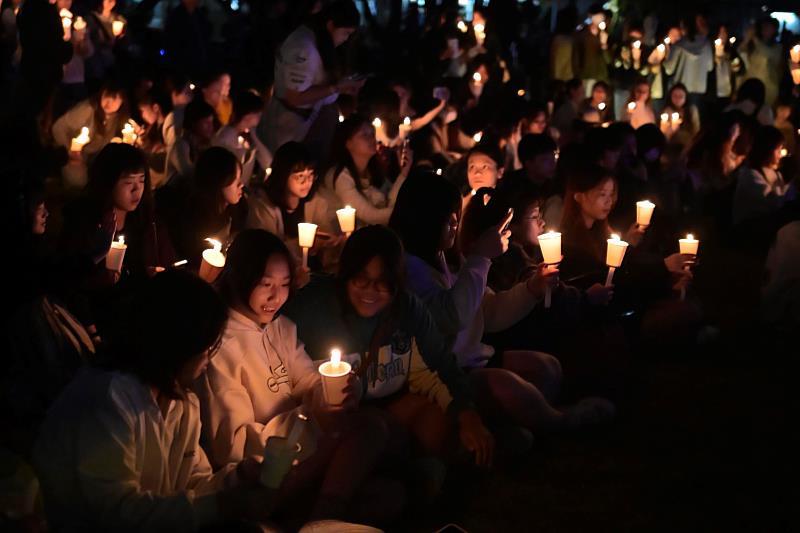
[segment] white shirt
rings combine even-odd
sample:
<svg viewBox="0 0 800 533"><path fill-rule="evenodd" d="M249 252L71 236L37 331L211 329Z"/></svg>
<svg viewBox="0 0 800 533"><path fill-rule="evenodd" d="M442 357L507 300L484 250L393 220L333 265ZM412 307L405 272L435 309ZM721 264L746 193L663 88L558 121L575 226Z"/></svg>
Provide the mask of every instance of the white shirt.
<svg viewBox="0 0 800 533"><path fill-rule="evenodd" d="M312 86L325 84L328 79L321 57L317 49L315 35L311 29L304 25L299 27L289 35L280 47L276 56L274 90L275 97L284 98L288 89L298 92L304 92ZM313 104L298 107L312 108L333 103L339 97L337 92L330 96Z"/></svg>
<svg viewBox="0 0 800 533"><path fill-rule="evenodd" d="M55 529L137 531L190 531L214 521L218 515L215 492L236 482L235 465L229 465L214 474L200 444L200 413L198 398L191 392L183 400L172 400L164 417L155 400L151 389L129 374L88 369L80 372L50 409L34 451L34 461L42 486L48 519Z"/></svg>

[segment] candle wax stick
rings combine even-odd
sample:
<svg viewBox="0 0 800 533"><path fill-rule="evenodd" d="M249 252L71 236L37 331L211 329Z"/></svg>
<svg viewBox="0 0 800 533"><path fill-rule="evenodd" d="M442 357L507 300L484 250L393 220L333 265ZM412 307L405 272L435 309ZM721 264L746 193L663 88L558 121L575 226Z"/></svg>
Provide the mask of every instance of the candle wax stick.
<svg viewBox="0 0 800 533"><path fill-rule="evenodd" d="M302 250L302 264L303 268L308 268L308 256L309 248L303 247Z"/></svg>

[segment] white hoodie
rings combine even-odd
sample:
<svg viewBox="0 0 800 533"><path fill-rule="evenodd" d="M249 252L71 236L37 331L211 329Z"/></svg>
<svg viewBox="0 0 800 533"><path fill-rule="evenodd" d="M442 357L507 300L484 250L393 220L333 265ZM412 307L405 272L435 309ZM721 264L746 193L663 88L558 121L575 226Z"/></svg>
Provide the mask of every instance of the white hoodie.
<svg viewBox="0 0 800 533"><path fill-rule="evenodd" d="M240 461L246 456L263 454L267 438L274 435L286 436L306 393L319 383L319 375L305 350L303 343L298 340L295 323L282 315L263 327L237 311L231 310L219 352L212 358L205 374L198 381L195 388L200 399L204 441L212 464L217 466Z"/></svg>

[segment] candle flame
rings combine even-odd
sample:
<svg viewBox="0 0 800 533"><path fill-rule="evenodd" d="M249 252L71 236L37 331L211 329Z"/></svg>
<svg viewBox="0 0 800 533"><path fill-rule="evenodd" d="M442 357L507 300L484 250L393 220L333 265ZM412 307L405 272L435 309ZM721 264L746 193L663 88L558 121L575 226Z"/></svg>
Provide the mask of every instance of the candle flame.
<svg viewBox="0 0 800 533"><path fill-rule="evenodd" d="M734 44L736 41L736 37L730 37L729 42L730 44Z"/></svg>
<svg viewBox="0 0 800 533"><path fill-rule="evenodd" d="M605 31L607 26L605 22L603 21L599 23L598 26L601 31Z"/></svg>
<svg viewBox="0 0 800 533"><path fill-rule="evenodd" d="M437 175L441 176L442 174L442 170L441 168L437 168L436 173Z"/></svg>
<svg viewBox="0 0 800 533"><path fill-rule="evenodd" d="M789 154L787 149L786 148L782 148L780 153L781 157L787 157L788 155Z"/></svg>
<svg viewBox="0 0 800 533"><path fill-rule="evenodd" d="M627 106L629 111L631 111L635 110L637 106L636 102L629 102Z"/></svg>
<svg viewBox="0 0 800 533"><path fill-rule="evenodd" d="M598 108L601 112L602 111L606 108L606 106L605 102L601 102L598 106Z"/></svg>
<svg viewBox="0 0 800 533"><path fill-rule="evenodd" d="M335 348L331 350L331 359L330 361L332 366L337 367L338 367L341 362L341 352L339 349Z"/></svg>
<svg viewBox="0 0 800 533"><path fill-rule="evenodd" d="M343 115L339 114L339 115L338 119L340 123L344 122L345 119Z"/></svg>
<svg viewBox="0 0 800 533"><path fill-rule="evenodd" d="M664 44L667 45L669 45L671 43L671 39L668 37L667 36L664 40Z"/></svg>
<svg viewBox="0 0 800 533"><path fill-rule="evenodd" d="M189 85L190 90L193 91L194 91L196 87L195 84L191 83Z"/></svg>
<svg viewBox="0 0 800 533"><path fill-rule="evenodd" d="M474 196L475 195L477 191L474 189L472 189L470 194L472 195L470 196Z"/></svg>
<svg viewBox="0 0 800 533"><path fill-rule="evenodd" d="M661 121L664 122L668 121L669 119L669 114L667 113L662 113L661 116Z"/></svg>
<svg viewBox="0 0 800 533"><path fill-rule="evenodd" d="M472 77L474 81L474 82L479 83L482 81L482 77L480 73L476 72L475 72Z"/></svg>
<svg viewBox="0 0 800 533"><path fill-rule="evenodd" d="M86 22L85 21L82 17L78 16L75 20L73 27L76 31L80 31L84 30L86 26Z"/></svg>
<svg viewBox="0 0 800 533"><path fill-rule="evenodd" d="M66 18L70 19L74 16L73 15L68 9L64 8L62 8L59 13L60 17L62 18Z"/></svg>
<svg viewBox="0 0 800 533"><path fill-rule="evenodd" d="M179 267L188 264L188 260L183 259L185 260L180 260L174 263L173 262L173 267Z"/></svg>
<svg viewBox="0 0 800 533"><path fill-rule="evenodd" d="M476 23L474 26L475 31L478 33L480 33L484 32L485 28L485 25L481 23Z"/></svg>
<svg viewBox="0 0 800 533"><path fill-rule="evenodd" d="M464 21L460 20L459 20L457 24L458 29L463 33L465 33L468 31L468 27Z"/></svg>
<svg viewBox="0 0 800 533"><path fill-rule="evenodd" d="M611 236L611 240L619 241L620 240L620 236L617 234L613 234L612 232Z"/></svg>
<svg viewBox="0 0 800 533"><path fill-rule="evenodd" d="M694 238L693 234L689 233L686 238L688 240L694 240Z"/></svg>
<svg viewBox="0 0 800 533"><path fill-rule="evenodd" d="M637 40L633 42L633 47L636 49L640 49L641 47L641 41Z"/></svg>
<svg viewBox="0 0 800 533"><path fill-rule="evenodd" d="M411 121L410 117L406 116L403 121L403 123L405 126L409 126L411 125Z"/></svg>
<svg viewBox="0 0 800 533"><path fill-rule="evenodd" d="M211 244L214 251L217 252L221 252L222 244L221 242L215 239L211 238L206 238L205 241Z"/></svg>
<svg viewBox="0 0 800 533"><path fill-rule="evenodd" d="M719 47L720 46L722 45L722 40L718 38L714 41L715 46Z"/></svg>
<svg viewBox="0 0 800 533"><path fill-rule="evenodd" d="M118 243L121 244L125 244L125 242L124 235L119 235L118 238Z"/></svg>
<svg viewBox="0 0 800 533"><path fill-rule="evenodd" d="M520 89L517 91L517 95L520 97L524 97L526 93L526 91L522 89Z"/></svg>
<svg viewBox="0 0 800 533"><path fill-rule="evenodd" d="M378 128L380 128L382 123L380 119L376 117L372 122L373 127Z"/></svg>
<svg viewBox="0 0 800 533"><path fill-rule="evenodd" d="M680 114L677 112L673 112L671 116L672 120L675 121L679 120L680 118Z"/></svg>
<svg viewBox="0 0 800 533"><path fill-rule="evenodd" d="M792 50L797 53L800 53L800 44L793 46Z"/></svg>
<svg viewBox="0 0 800 533"><path fill-rule="evenodd" d="M474 142L478 143L481 141L483 133L482 132L478 132L474 134L473 137Z"/></svg>

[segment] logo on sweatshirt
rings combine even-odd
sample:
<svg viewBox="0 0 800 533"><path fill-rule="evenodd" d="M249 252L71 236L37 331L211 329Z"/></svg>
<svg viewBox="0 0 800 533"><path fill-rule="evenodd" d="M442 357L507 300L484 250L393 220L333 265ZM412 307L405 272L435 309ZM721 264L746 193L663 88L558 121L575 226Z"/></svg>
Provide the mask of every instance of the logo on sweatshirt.
<svg viewBox="0 0 800 533"><path fill-rule="evenodd" d="M267 381L267 386L271 392L276 393L279 391L281 385L285 385L289 386L289 378L288 373L283 363L280 363L277 367L269 366L271 374Z"/></svg>

